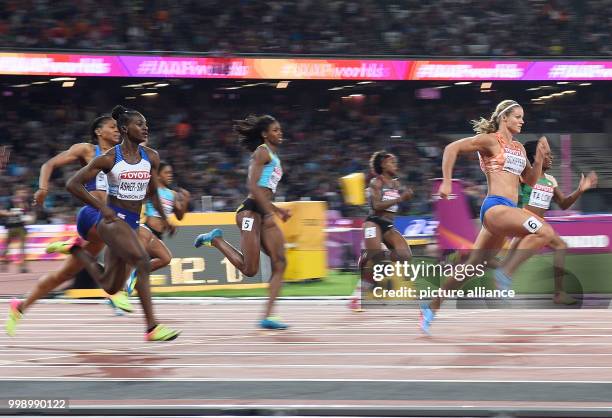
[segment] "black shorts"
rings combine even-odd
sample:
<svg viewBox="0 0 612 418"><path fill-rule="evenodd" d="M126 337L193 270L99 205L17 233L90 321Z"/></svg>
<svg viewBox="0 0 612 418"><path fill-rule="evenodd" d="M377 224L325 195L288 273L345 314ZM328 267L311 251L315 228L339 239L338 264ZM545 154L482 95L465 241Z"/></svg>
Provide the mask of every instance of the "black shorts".
<svg viewBox="0 0 612 418"><path fill-rule="evenodd" d="M388 221L381 217L373 215L371 215L366 218L366 222L373 222L379 226L380 226L383 235L390 230L394 228L394 226L393 222Z"/></svg>
<svg viewBox="0 0 612 418"><path fill-rule="evenodd" d="M238 208L236 211L237 214L243 211L249 210L258 213L263 217L265 216L265 213L260 209L255 200L251 198L246 198Z"/></svg>
<svg viewBox="0 0 612 418"><path fill-rule="evenodd" d="M145 223L144 226L152 232L158 239L163 241L163 233L161 232L156 231L154 228L149 225L150 224Z"/></svg>

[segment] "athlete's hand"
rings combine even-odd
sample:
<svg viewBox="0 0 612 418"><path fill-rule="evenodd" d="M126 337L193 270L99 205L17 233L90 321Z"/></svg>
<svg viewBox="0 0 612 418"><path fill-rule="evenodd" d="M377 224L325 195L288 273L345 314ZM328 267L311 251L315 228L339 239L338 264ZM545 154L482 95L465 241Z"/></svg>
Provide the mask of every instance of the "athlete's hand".
<svg viewBox="0 0 612 418"><path fill-rule="evenodd" d="M183 188L178 187L177 192L181 194L184 198L185 200L189 200L191 196L191 195L188 191Z"/></svg>
<svg viewBox="0 0 612 418"><path fill-rule="evenodd" d="M33 205L42 207L46 198L48 191L45 189L38 189L35 193L33 199Z"/></svg>
<svg viewBox="0 0 612 418"><path fill-rule="evenodd" d="M400 198L402 201L406 201L411 199L414 195L414 192L412 188L408 188L401 194Z"/></svg>
<svg viewBox="0 0 612 418"><path fill-rule="evenodd" d="M585 177L584 174L581 174L581 179L579 185L579 190L582 192L586 191L597 186L598 178L598 177L594 171L592 171Z"/></svg>
<svg viewBox="0 0 612 418"><path fill-rule="evenodd" d="M168 222L167 219L163 219L162 221L163 227L163 231L166 232L168 232L172 237L176 232L176 227Z"/></svg>
<svg viewBox="0 0 612 418"><path fill-rule="evenodd" d="M448 199L448 197L451 193L452 189L452 182L450 181L444 180L439 187L438 192L439 195L441 199Z"/></svg>
<svg viewBox="0 0 612 418"><path fill-rule="evenodd" d="M119 220L114 210L107 206L103 206L100 212L106 223L111 223L115 221Z"/></svg>
<svg viewBox="0 0 612 418"><path fill-rule="evenodd" d="M276 207L276 212L277 214L283 222L286 222L292 215L290 210L278 207Z"/></svg>

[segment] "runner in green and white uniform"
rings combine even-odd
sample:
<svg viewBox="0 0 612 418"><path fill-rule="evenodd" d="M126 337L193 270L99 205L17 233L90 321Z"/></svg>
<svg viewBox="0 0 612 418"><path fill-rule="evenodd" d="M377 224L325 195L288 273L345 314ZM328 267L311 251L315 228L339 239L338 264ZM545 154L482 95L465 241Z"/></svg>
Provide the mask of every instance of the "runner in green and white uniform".
<svg viewBox="0 0 612 418"><path fill-rule="evenodd" d="M542 175L533 187L521 182L519 193L519 206L528 211L542 218L553 200L562 210L569 209L586 190L596 187L597 183L597 176L593 171L586 176L582 175L578 188L574 192L567 196L562 193L555 178L546 172L552 167L553 158L550 149L545 155L542 170ZM566 293L563 288L564 268L564 259L567 246L557 233L550 247L555 251L554 258L554 273L555 293L553 299L556 304L573 304L577 301ZM524 145L528 159L533 163L536 147L538 141L528 141ZM520 240L515 239L511 247L511 252L517 247Z"/></svg>

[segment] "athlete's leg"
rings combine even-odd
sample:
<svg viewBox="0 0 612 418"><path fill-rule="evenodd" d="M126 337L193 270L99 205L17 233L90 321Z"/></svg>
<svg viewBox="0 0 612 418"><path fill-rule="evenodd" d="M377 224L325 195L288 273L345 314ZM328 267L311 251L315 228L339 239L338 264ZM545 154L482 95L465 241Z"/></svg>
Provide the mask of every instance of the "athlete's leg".
<svg viewBox="0 0 612 418"><path fill-rule="evenodd" d="M391 257L392 261L409 261L412 257L412 253L410 247L405 239L394 227L383 234L383 241L387 247L391 250Z"/></svg>
<svg viewBox="0 0 612 418"><path fill-rule="evenodd" d="M479 264L493 257L501 248L505 239L503 236L498 236L494 235L487 229L482 227L475 241L474 247L465 263L467 265L474 265ZM458 280L454 278L451 278L445 282L442 287L443 290L452 290L460 288L467 280ZM443 298L438 297L432 300L430 307L434 312L440 308Z"/></svg>
<svg viewBox="0 0 612 418"><path fill-rule="evenodd" d="M20 310L23 312L39 299L43 297L63 283L74 278L79 271L83 269L83 263L73 255L69 255L64 261L59 270L48 273L41 277L34 287L20 305ZM103 242L88 242L81 248L94 257L101 251L104 246Z"/></svg>
<svg viewBox="0 0 612 418"><path fill-rule="evenodd" d="M200 235L196 240L196 247L203 245L209 245L213 246L223 253L228 260L239 270L246 276L251 277L257 274L259 267L261 242L260 241L260 234L262 219L261 215L254 211L248 210L244 210L237 213L236 218L236 223L241 233L240 247L242 252L239 251L223 239L221 230L216 229L207 234Z"/></svg>
<svg viewBox="0 0 612 418"><path fill-rule="evenodd" d="M265 319L271 316L274 303L280 292L283 282L283 278L286 267L285 249L285 245L284 237L281 230L276 224L273 216L268 216L264 218L261 233L262 246L264 250L270 258L272 271L269 283L269 295L266 307L264 318Z"/></svg>

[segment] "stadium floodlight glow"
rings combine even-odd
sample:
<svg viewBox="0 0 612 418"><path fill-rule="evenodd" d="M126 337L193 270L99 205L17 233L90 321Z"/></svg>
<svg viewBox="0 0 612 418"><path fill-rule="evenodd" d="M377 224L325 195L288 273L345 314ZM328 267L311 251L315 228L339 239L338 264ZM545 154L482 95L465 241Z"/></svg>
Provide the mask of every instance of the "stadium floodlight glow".
<svg viewBox="0 0 612 418"><path fill-rule="evenodd" d="M145 93L142 93L141 96L156 96L159 94L156 92L149 92Z"/></svg>
<svg viewBox="0 0 612 418"><path fill-rule="evenodd" d="M58 78L53 78L49 80L52 81L57 81L55 82L64 81L76 81L76 78L72 77L56 77Z"/></svg>
<svg viewBox="0 0 612 418"><path fill-rule="evenodd" d="M480 88L483 89L490 89L492 86L492 82L482 82Z"/></svg>
<svg viewBox="0 0 612 418"><path fill-rule="evenodd" d="M461 82L456 82L453 84L458 85L469 85L473 83L469 81L459 81Z"/></svg>
<svg viewBox="0 0 612 418"><path fill-rule="evenodd" d="M62 87L66 88L70 88L74 86L75 84L75 82L73 81L66 81L62 83Z"/></svg>

